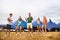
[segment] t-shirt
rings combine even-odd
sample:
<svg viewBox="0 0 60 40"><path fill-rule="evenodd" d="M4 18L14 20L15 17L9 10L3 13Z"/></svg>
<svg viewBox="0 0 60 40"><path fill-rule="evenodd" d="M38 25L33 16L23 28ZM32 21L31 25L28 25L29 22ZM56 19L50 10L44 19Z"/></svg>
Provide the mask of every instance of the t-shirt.
<svg viewBox="0 0 60 40"><path fill-rule="evenodd" d="M31 23L33 18L32 17L28 17L27 19L29 24L30 23Z"/></svg>
<svg viewBox="0 0 60 40"><path fill-rule="evenodd" d="M47 25L47 20L45 19L44 18L43 23Z"/></svg>
<svg viewBox="0 0 60 40"><path fill-rule="evenodd" d="M37 24L41 24L42 26L42 22L38 20L37 19Z"/></svg>
<svg viewBox="0 0 60 40"><path fill-rule="evenodd" d="M40 22L41 21L37 20L37 24L40 24Z"/></svg>
<svg viewBox="0 0 60 40"><path fill-rule="evenodd" d="M18 21L18 26L21 26L22 25L22 21Z"/></svg>
<svg viewBox="0 0 60 40"><path fill-rule="evenodd" d="M9 17L8 20L8 24L11 25L12 23L12 17Z"/></svg>
<svg viewBox="0 0 60 40"><path fill-rule="evenodd" d="M21 25L22 25L22 19L18 19L18 24Z"/></svg>

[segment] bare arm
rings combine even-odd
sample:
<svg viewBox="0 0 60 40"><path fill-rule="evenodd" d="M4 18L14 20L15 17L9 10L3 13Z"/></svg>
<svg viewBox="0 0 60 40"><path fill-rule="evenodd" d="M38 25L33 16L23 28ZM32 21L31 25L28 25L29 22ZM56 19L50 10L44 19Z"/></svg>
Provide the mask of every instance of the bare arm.
<svg viewBox="0 0 60 40"><path fill-rule="evenodd" d="M30 18L33 20L33 17Z"/></svg>
<svg viewBox="0 0 60 40"><path fill-rule="evenodd" d="M25 17L26 22L27 20L27 18Z"/></svg>

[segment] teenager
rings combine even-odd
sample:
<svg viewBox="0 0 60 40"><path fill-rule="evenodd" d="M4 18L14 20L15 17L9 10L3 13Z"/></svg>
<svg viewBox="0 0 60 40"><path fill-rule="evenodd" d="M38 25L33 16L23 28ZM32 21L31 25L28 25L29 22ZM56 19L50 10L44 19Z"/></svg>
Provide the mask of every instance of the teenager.
<svg viewBox="0 0 60 40"><path fill-rule="evenodd" d="M44 32L46 32L46 28L48 23L47 20L46 16L44 16L43 19L43 26Z"/></svg>
<svg viewBox="0 0 60 40"><path fill-rule="evenodd" d="M41 33L42 31L42 23L40 19L40 18L37 19L37 23L38 35L40 31Z"/></svg>
<svg viewBox="0 0 60 40"><path fill-rule="evenodd" d="M18 19L16 29L16 36L17 34L18 29L20 29L20 33L21 35L22 27L22 20L21 15Z"/></svg>
<svg viewBox="0 0 60 40"><path fill-rule="evenodd" d="M27 19L26 18L27 24L27 29L29 30L28 33L30 33L30 28L33 34L33 29L32 24L33 16L32 18L31 13L29 13L29 15Z"/></svg>
<svg viewBox="0 0 60 40"><path fill-rule="evenodd" d="M9 15L9 18L7 18L8 24L7 25L7 29L6 34L9 32L10 35L10 31L11 25L13 20L12 19L13 14L11 12Z"/></svg>

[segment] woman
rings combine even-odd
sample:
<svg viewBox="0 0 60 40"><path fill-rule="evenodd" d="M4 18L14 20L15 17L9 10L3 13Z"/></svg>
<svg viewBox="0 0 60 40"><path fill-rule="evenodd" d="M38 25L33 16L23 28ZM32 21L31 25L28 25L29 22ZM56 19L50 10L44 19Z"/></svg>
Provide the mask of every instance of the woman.
<svg viewBox="0 0 60 40"><path fill-rule="evenodd" d="M21 16L20 16L17 22L16 31L17 34L17 30L20 29L20 33L21 35L22 27L22 20Z"/></svg>
<svg viewBox="0 0 60 40"><path fill-rule="evenodd" d="M42 21L41 23L40 18L38 18L37 23L38 33L41 32L42 26Z"/></svg>
<svg viewBox="0 0 60 40"><path fill-rule="evenodd" d="M43 18L43 28L46 33L46 28L48 23L45 15Z"/></svg>

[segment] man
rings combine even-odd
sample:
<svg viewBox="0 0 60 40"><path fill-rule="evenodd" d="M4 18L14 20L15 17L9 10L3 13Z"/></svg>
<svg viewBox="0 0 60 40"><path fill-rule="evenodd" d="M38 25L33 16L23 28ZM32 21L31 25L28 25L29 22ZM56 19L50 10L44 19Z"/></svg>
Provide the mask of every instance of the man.
<svg viewBox="0 0 60 40"><path fill-rule="evenodd" d="M29 13L29 17L26 19L27 23L27 29L29 30L28 33L30 33L30 28L33 34L33 29L32 24L33 16L32 18L31 13Z"/></svg>
<svg viewBox="0 0 60 40"><path fill-rule="evenodd" d="M48 23L45 15L43 18L43 28L46 33L46 28Z"/></svg>
<svg viewBox="0 0 60 40"><path fill-rule="evenodd" d="M11 25L13 20L12 19L13 14L11 12L9 15L9 18L7 18L8 24L7 23L7 28L6 35L7 33L8 31L10 35L10 31Z"/></svg>

